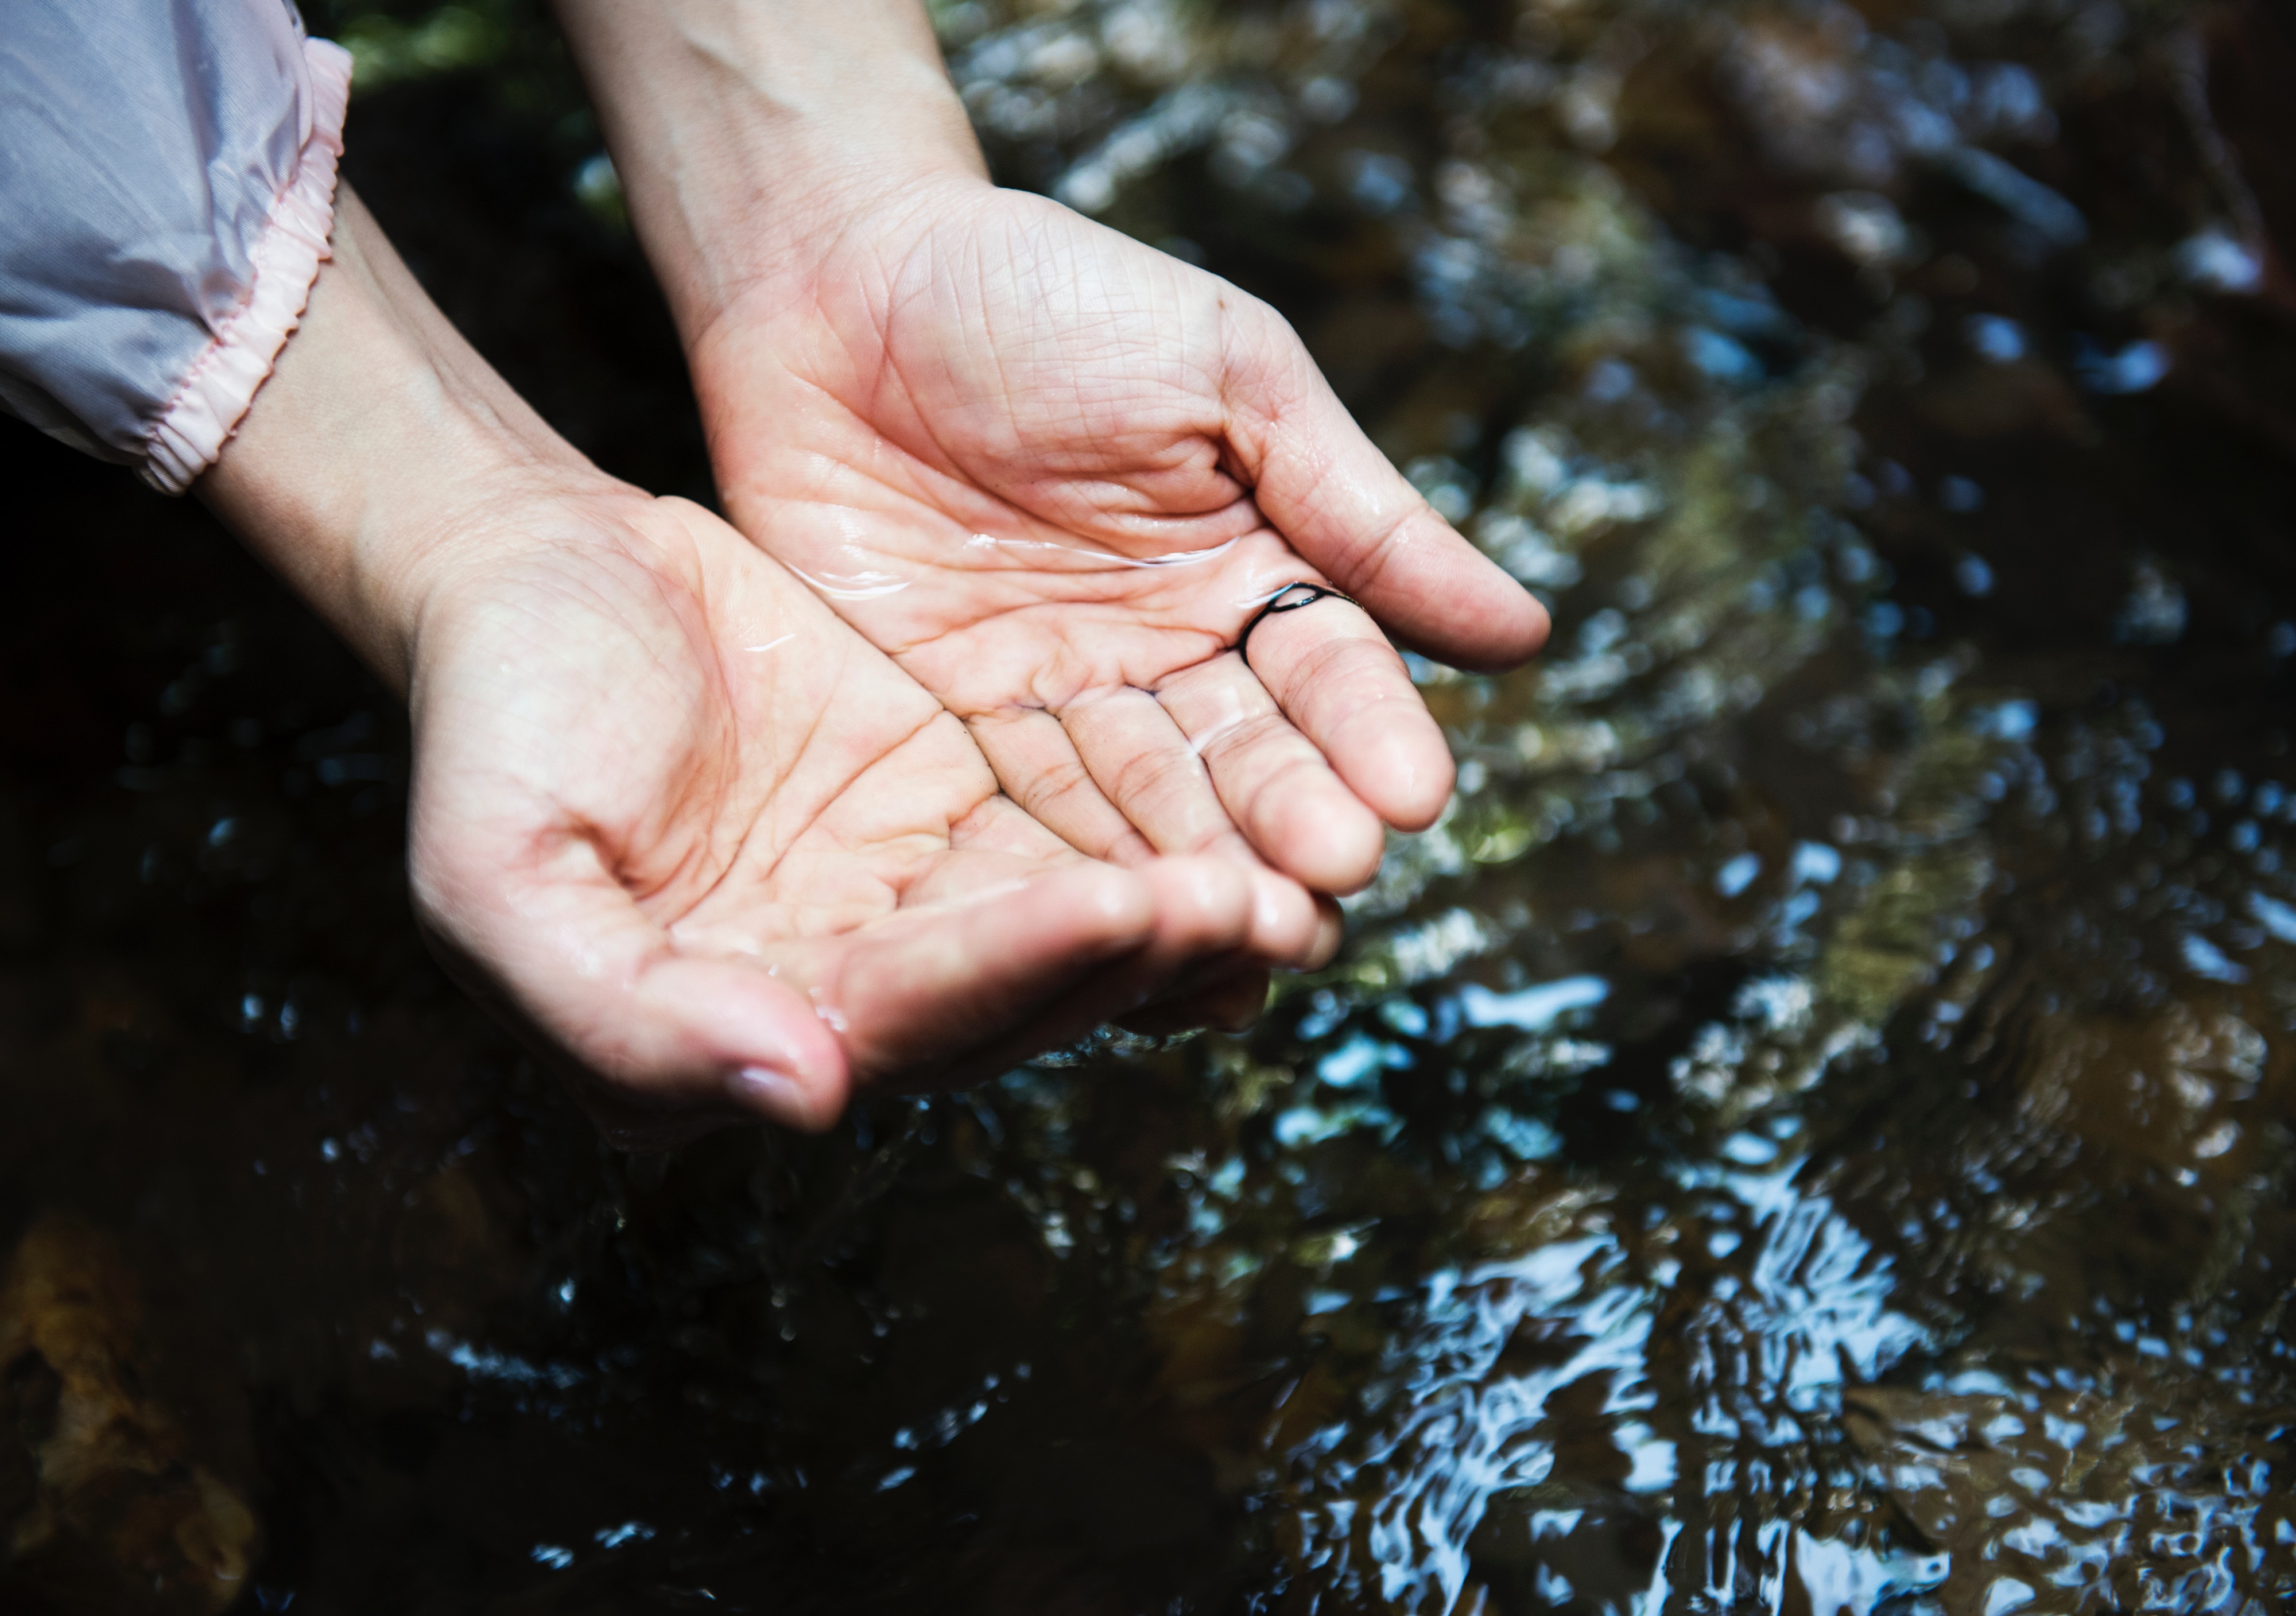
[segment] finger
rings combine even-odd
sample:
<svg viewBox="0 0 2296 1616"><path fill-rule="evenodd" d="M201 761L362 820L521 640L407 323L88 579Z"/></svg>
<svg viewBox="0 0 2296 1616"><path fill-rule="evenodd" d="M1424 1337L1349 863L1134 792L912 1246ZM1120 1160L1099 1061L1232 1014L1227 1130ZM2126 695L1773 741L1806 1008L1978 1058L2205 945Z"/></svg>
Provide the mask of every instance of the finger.
<svg viewBox="0 0 2296 1616"><path fill-rule="evenodd" d="M1185 1000L1198 992L1191 979L1241 952L1252 929L1250 868L1226 857L1160 858L1131 873L1084 865L993 899L1003 913L991 915L988 905L919 915L931 929L851 953L841 971L836 1019L847 1023L846 1046L872 1079L898 1088L955 1087L993 1076L1046 1049L1074 1042L1095 1028L1176 997ZM1047 995L1034 1004L1016 994L984 1015L980 994L996 992L998 982L958 963L996 956L998 932L1015 927L1025 936L1076 911L1075 880L1094 874L1136 880L1148 895L1152 913L1147 935L1132 949L1082 960L1075 952L1049 954L1074 969L1040 973L1036 985ZM1241 1021L1247 979L1264 999L1265 972L1247 967L1209 999L1211 1012ZM1316 948L1331 931L1319 906ZM987 1029L987 1035L968 1050L964 1037ZM939 968L938 991L920 977Z"/></svg>
<svg viewBox="0 0 2296 1616"><path fill-rule="evenodd" d="M1218 985L1152 1004L1122 1019L1125 1029L1145 1036L1161 1037L1204 1027L1229 1032L1241 1032L1255 1022L1266 1008L1270 980L1267 972L1231 970Z"/></svg>
<svg viewBox="0 0 2296 1616"><path fill-rule="evenodd" d="M936 1078L952 1080L980 1067L977 1052L1041 1048L1073 1034L1054 1011L1081 983L1153 950L1167 921L1156 883L1108 865L1080 862L1015 886L978 894L968 900L912 908L854 936L818 997L857 1071L872 1079L912 1082ZM1049 1016L1062 1025L1040 1034Z"/></svg>
<svg viewBox="0 0 2296 1616"><path fill-rule="evenodd" d="M1231 984L1210 996L1200 1006L1206 1024L1230 1032L1242 1031L1256 1022L1267 1006L1271 980L1267 972L1242 972Z"/></svg>
<svg viewBox="0 0 2296 1616"><path fill-rule="evenodd" d="M1128 687L1063 710L1061 719L1086 765L1103 783L1106 795L1160 854L1211 854L1234 860L1248 872L1250 930L1246 950L1260 964L1296 968L1315 947L1323 927L1313 897L1292 874L1267 867L1234 823L1196 749L1157 697Z"/></svg>
<svg viewBox="0 0 2296 1616"><path fill-rule="evenodd" d="M1357 425L1287 324L1265 305L1231 291L1223 300L1227 363L1223 382L1231 450L1262 512L1293 548L1414 647L1445 661L1476 669L1509 668L1533 655L1547 636L1547 613L1529 594L1441 519Z"/></svg>
<svg viewBox="0 0 2296 1616"><path fill-rule="evenodd" d="M1104 1022L1119 1020L1177 994L1184 998L1193 990L1193 979L1242 952L1251 929L1250 868L1228 857L1203 857L1159 859L1136 872L1152 892L1156 915L1152 934L1139 949L1080 979L1057 1001L1049 1005L1021 1038L978 1053L963 1064L967 1078L990 1076L1031 1054L1069 1043Z"/></svg>
<svg viewBox="0 0 2296 1616"><path fill-rule="evenodd" d="M952 856L910 890L904 901L961 896L989 885L1008 885L1034 876L1045 865L1083 857L1007 798L996 795L951 827ZM1242 862L1249 879L1250 927L1243 956L1254 964L1291 969L1317 969L1336 948L1336 907L1291 878L1256 862ZM1144 862L1156 856L1144 852Z"/></svg>
<svg viewBox="0 0 2296 1616"><path fill-rule="evenodd" d="M1006 795L1031 818L1081 854L1121 865L1135 865L1154 856L1155 849L1108 798L1086 767L1061 719L1043 710L1023 709L976 716L966 726Z"/></svg>
<svg viewBox="0 0 2296 1616"><path fill-rule="evenodd" d="M1333 771L1323 752L1283 716L1275 700L1237 656L1224 654L1180 673L1160 687L1157 698L1200 755L1226 812L1267 862L1309 887L1324 892L1354 891L1375 874L1383 849L1383 833L1378 814ZM1281 617L1303 613L1271 615L1252 635L1254 647Z"/></svg>
<svg viewBox="0 0 2296 1616"><path fill-rule="evenodd" d="M1095 692L1064 707L1059 718L1084 765L1106 798L1160 854L1187 854L1222 850L1250 862L1254 857L1228 815L1203 763L1182 731L1153 695L1134 687Z"/></svg>
<svg viewBox="0 0 2296 1616"><path fill-rule="evenodd" d="M1335 957L1344 939L1344 913L1336 900L1327 895L1316 895L1317 921L1316 929L1305 957L1298 968L1308 972L1320 971Z"/></svg>
<svg viewBox="0 0 2296 1616"><path fill-rule="evenodd" d="M586 1103L616 1141L636 1146L665 1144L745 1114L812 1131L826 1127L842 1112L849 1077L844 1054L808 998L750 963L684 954L639 909L587 838L565 830L512 841L471 835L445 811L419 804L410 861L419 910L455 973L562 1066L571 1065Z"/></svg>
<svg viewBox="0 0 2296 1616"><path fill-rule="evenodd" d="M1301 610L1270 614L1251 632L1246 648L1250 673L1306 738L1316 746L1342 782L1387 823L1406 832L1423 829L1439 815L1455 784L1456 770L1445 737L1417 692L1401 659L1366 613L1343 600L1328 596Z"/></svg>
<svg viewBox="0 0 2296 1616"><path fill-rule="evenodd" d="M1328 897L1310 890L1290 875L1255 863L1244 866L1250 884L1250 924L1245 952L1253 964L1292 970L1314 969L1328 953L1324 943L1330 929L1324 909Z"/></svg>

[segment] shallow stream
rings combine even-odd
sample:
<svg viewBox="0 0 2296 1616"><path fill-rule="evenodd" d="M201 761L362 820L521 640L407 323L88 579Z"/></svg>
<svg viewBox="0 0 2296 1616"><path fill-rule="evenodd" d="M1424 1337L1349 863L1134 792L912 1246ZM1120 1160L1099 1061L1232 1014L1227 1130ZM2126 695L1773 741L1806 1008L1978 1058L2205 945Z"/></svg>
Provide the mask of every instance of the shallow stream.
<svg viewBox="0 0 2296 1616"><path fill-rule="evenodd" d="M823 1142L728 1133L666 1157L621 1157L429 964L408 919L400 866L406 734L388 700L202 517L18 431L0 605L0 1554L7 1610L584 1612L1742 1612L1925 1616L2280 1612L2296 1594L2296 30L2267 7L2058 0L1868 0L1863 6L1630 0L1099 0L1034 6L964 1L936 17L998 172L1209 266L1283 308L1375 437L1443 510L1555 608L1551 652L1505 678L1423 672L1464 766L1455 807L1352 904L1349 948L1242 1037L1102 1041L966 1095L867 1104ZM453 316L555 422L616 472L707 497L707 471L675 350L564 61L529 8L345 4L308 13L360 53L348 170ZM76 1389L114 1410L63 1473L53 1411Z"/></svg>

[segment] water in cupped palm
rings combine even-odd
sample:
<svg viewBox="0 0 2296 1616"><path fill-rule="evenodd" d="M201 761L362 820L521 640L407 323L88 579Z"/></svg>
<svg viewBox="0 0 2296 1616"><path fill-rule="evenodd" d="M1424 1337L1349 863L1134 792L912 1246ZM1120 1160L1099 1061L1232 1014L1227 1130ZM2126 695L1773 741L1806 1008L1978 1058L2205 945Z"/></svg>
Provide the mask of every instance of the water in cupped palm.
<svg viewBox="0 0 2296 1616"><path fill-rule="evenodd" d="M667 1157L622 1158L426 963L400 890L405 735L379 692L199 519L20 438L0 803L0 1495L17 1601L45 1610L1101 1612L2267 1612L2296 1592L2292 1328L2296 778L2285 734L2296 614L2291 553L2296 137L2277 96L2296 39L2267 8L2039 0L1688 6L1656 0L1260 4L940 5L953 70L1000 172L1227 275L1291 315L1365 424L1442 511L1555 607L1556 641L1535 668L1496 677L1420 670L1463 763L1457 801L1434 831L1398 842L1331 970L1286 987L1256 1031L1160 1046L1113 1037L954 1097L866 1104L825 1142L729 1133ZM652 487L707 486L681 375L570 85L527 11L339 7L313 23L362 45L349 170L457 319L583 447ZM108 1412L98 1437L61 1429L63 1399Z"/></svg>

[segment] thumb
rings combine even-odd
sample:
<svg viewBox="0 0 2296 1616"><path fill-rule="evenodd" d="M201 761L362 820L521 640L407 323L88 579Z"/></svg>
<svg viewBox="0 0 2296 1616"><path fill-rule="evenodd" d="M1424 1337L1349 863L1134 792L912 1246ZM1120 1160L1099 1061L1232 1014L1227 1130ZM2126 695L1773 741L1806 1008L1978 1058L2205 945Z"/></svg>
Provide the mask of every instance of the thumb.
<svg viewBox="0 0 2296 1616"><path fill-rule="evenodd" d="M1443 520L1374 446L1344 407L1289 324L1268 306L1229 290L1223 300L1225 365L1222 386L1231 448L1263 514L1303 559L1355 598L1396 637L1439 660L1468 669L1497 669L1517 665L1536 652L1547 636L1547 613L1536 599Z"/></svg>
<svg viewBox="0 0 2296 1616"><path fill-rule="evenodd" d="M665 931L647 917L606 865L592 839L568 828L513 839L472 833L454 821L418 814L410 859L418 911L451 973L572 1077L578 1095L609 1136L626 1148L662 1145L749 1116L812 1132L826 1128L842 1112L849 1084L845 1056L808 997L746 961L681 953Z"/></svg>

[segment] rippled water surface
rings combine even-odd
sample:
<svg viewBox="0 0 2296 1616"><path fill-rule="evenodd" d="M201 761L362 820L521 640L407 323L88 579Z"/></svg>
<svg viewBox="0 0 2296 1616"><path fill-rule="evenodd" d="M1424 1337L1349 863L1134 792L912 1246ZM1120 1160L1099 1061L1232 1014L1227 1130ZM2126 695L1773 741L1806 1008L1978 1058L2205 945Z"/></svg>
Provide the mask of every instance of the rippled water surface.
<svg viewBox="0 0 2296 1616"><path fill-rule="evenodd" d="M2285 734L2296 643L2296 33L2267 7L2048 0L1872 0L1862 7L1608 1L965 4L937 11L956 75L999 170L1273 298L1429 497L1556 608L1551 653L1506 678L1423 675L1464 764L1453 811L1394 850L1333 968L1286 987L1257 1031L1160 1047L1116 1039L931 1103L871 1103L824 1142L729 1134L668 1157L622 1158L431 969L410 928L398 866L406 736L388 701L199 516L14 432L0 734L0 1551L7 1609L329 1612L2274 1612L2296 1595L2296 774ZM585 448L652 487L707 491L675 350L562 58L523 9L313 9L361 52L349 170L455 317Z"/></svg>

